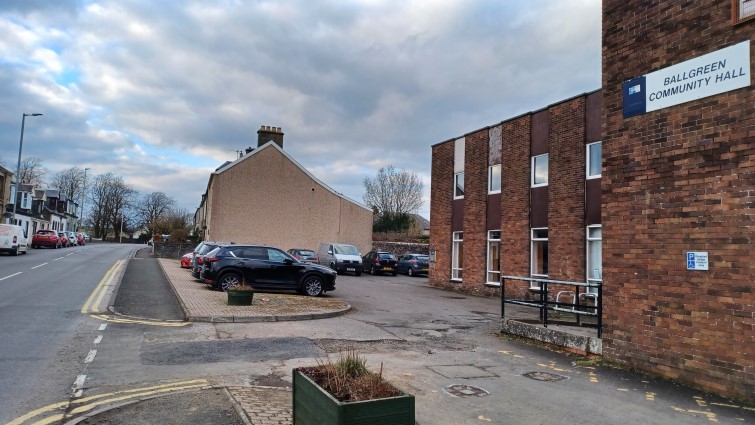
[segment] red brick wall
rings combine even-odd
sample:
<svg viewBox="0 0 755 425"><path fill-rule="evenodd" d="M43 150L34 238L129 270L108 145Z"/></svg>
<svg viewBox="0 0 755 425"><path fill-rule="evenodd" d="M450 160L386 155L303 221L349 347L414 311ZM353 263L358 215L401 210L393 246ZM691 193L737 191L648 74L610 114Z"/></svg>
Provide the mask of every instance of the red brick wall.
<svg viewBox="0 0 755 425"><path fill-rule="evenodd" d="M451 269L451 229L453 190L454 141L450 141L432 147L431 192L431 208L430 251L436 253L436 261L430 264L429 279L430 285L439 286L445 286L450 281Z"/></svg>
<svg viewBox="0 0 755 425"><path fill-rule="evenodd" d="M503 123L502 128L502 176L501 209L502 213L501 258L503 275L530 276L529 244L530 238L529 214L530 174L530 157L531 115L525 115ZM529 296L528 285L519 283L514 286L508 286L506 296L521 298Z"/></svg>
<svg viewBox="0 0 755 425"><path fill-rule="evenodd" d="M755 398L755 314L753 244L753 224L755 197L755 90L752 86L625 119L622 115L621 82L711 52L747 39L755 40L755 20L731 26L731 1L689 1L682 4L673 1L603 0L603 84L604 160L603 179L604 332L603 353L608 358L714 391ZM710 271L686 271L685 251L708 251Z"/></svg>
<svg viewBox="0 0 755 425"><path fill-rule="evenodd" d="M554 106L549 109L550 128L549 137L549 209L548 213L549 279L585 282L585 243L586 238L584 206L585 202L585 163L586 159L585 144L586 137L585 132L585 97L580 97Z"/></svg>

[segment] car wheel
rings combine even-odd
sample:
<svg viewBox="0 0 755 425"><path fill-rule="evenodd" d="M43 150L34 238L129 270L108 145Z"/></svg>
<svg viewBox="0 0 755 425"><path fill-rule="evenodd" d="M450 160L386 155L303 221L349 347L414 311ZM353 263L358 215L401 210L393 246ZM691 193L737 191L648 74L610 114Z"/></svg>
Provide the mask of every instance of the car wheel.
<svg viewBox="0 0 755 425"><path fill-rule="evenodd" d="M224 292L234 287L242 284L242 279L240 275L234 272L230 272L223 275L218 282L218 288Z"/></svg>
<svg viewBox="0 0 755 425"><path fill-rule="evenodd" d="M393 273L392 271L392 276L397 276L397 272L395 270Z"/></svg>
<svg viewBox="0 0 755 425"><path fill-rule="evenodd" d="M302 289L306 295L315 297L320 296L323 292L323 282L322 278L316 275L310 275L305 277L303 282Z"/></svg>
<svg viewBox="0 0 755 425"><path fill-rule="evenodd" d="M357 272L356 270L355 276L361 276L362 272L362 270L358 270Z"/></svg>
<svg viewBox="0 0 755 425"><path fill-rule="evenodd" d="M369 272L371 275L375 275L376 273L374 267L375 266L371 266Z"/></svg>
<svg viewBox="0 0 755 425"><path fill-rule="evenodd" d="M408 276L412 277L414 274L412 270L412 268L408 268L407 275L408 273Z"/></svg>
<svg viewBox="0 0 755 425"><path fill-rule="evenodd" d="M17 245L15 249L11 254L11 255L16 256L20 255L19 254L19 248Z"/></svg>

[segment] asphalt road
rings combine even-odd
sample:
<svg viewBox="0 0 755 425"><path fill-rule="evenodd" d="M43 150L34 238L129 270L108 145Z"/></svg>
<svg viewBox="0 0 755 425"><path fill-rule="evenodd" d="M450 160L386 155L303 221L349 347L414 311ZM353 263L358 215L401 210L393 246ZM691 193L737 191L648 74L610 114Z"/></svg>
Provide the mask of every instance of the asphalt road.
<svg viewBox="0 0 755 425"><path fill-rule="evenodd" d="M128 256L135 246L110 244L90 244L85 246L60 249L29 249L28 254L17 256L0 255L0 389L0 423L6 423L15 417L41 406L67 399L70 395L70 390L82 367L82 361L87 354L91 343L90 337L100 324L79 312L90 294L117 260Z"/></svg>
<svg viewBox="0 0 755 425"><path fill-rule="evenodd" d="M325 295L347 301L355 310L342 317L310 321L255 323L198 323L126 321L99 322L77 312L97 281L77 285L53 278L42 286L67 288L33 308L13 309L23 300L2 301L2 336L24 346L27 351L0 351L3 359L24 370L18 373L1 361L3 384L15 390L2 394L0 422L65 399L68 416L97 410L99 400L136 401L139 395L144 401L128 404L91 419L84 423L142 424L161 423L238 423L230 403L219 387L253 385L290 386L291 368L315 364L328 355L335 361L344 350L355 349L374 371L382 367L385 378L415 395L418 424L728 424L755 423L755 408L739 401L725 399L662 380L501 337L498 333L500 306L497 300L474 297L427 287L425 278L362 275L337 277L337 289ZM174 313L170 292L146 289L160 278L145 279L154 260L138 252L139 259L130 262L124 282L115 303L121 313L152 314L164 321ZM114 260L129 253L114 249L106 260L107 247L94 247L61 259L74 268L73 263L98 263L100 277ZM87 375L81 395L73 400L69 394L72 381L83 374ZM5 322L25 326L28 334L11 334ZM87 355L95 340L98 354L83 367ZM136 305L151 294L154 298L146 308ZM25 275L35 262L19 266ZM5 296L4 285L11 278L0 282L0 296ZM12 273L0 268L0 279ZM82 261L85 254L99 260ZM63 294L75 293L68 302ZM51 323L39 324L40 317Z"/></svg>

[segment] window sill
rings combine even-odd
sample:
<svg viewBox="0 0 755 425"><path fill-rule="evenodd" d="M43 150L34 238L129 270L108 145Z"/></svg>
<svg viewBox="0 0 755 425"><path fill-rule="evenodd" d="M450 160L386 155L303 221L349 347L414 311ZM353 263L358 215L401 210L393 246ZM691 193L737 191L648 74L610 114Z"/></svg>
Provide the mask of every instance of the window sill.
<svg viewBox="0 0 755 425"><path fill-rule="evenodd" d="M532 183L531 188L546 187L548 186L548 183L543 183L545 184L533 184Z"/></svg>
<svg viewBox="0 0 755 425"><path fill-rule="evenodd" d="M499 287L501 286L500 282L487 282L486 281L485 286L490 287Z"/></svg>
<svg viewBox="0 0 755 425"><path fill-rule="evenodd" d="M586 180L590 180L599 179L602 177L602 173L601 175L588 176L587 175Z"/></svg>
<svg viewBox="0 0 755 425"><path fill-rule="evenodd" d="M464 280L457 278L453 278L452 277L451 282L461 282Z"/></svg>

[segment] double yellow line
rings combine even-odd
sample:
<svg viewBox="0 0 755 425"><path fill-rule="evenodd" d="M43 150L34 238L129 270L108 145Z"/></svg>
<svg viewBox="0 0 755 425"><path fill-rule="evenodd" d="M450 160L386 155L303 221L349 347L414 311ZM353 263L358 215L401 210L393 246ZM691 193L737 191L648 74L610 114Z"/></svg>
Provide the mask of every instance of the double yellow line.
<svg viewBox="0 0 755 425"><path fill-rule="evenodd" d="M120 270L126 262L125 260L118 260L107 272L85 303L81 310L81 314L97 313L101 313L99 306L104 298L105 295L108 291L115 283L115 278Z"/></svg>
<svg viewBox="0 0 755 425"><path fill-rule="evenodd" d="M72 419L77 415L87 412L99 406L122 402L143 397L148 397L180 391L202 389L211 387L205 379L194 380L134 389L111 393L101 394L65 402L56 403L32 411L10 421L5 425L21 425L34 418L62 410L64 413L55 413L30 423L28 425L45 425L60 421L66 418ZM66 415L65 410L70 406L76 406Z"/></svg>

